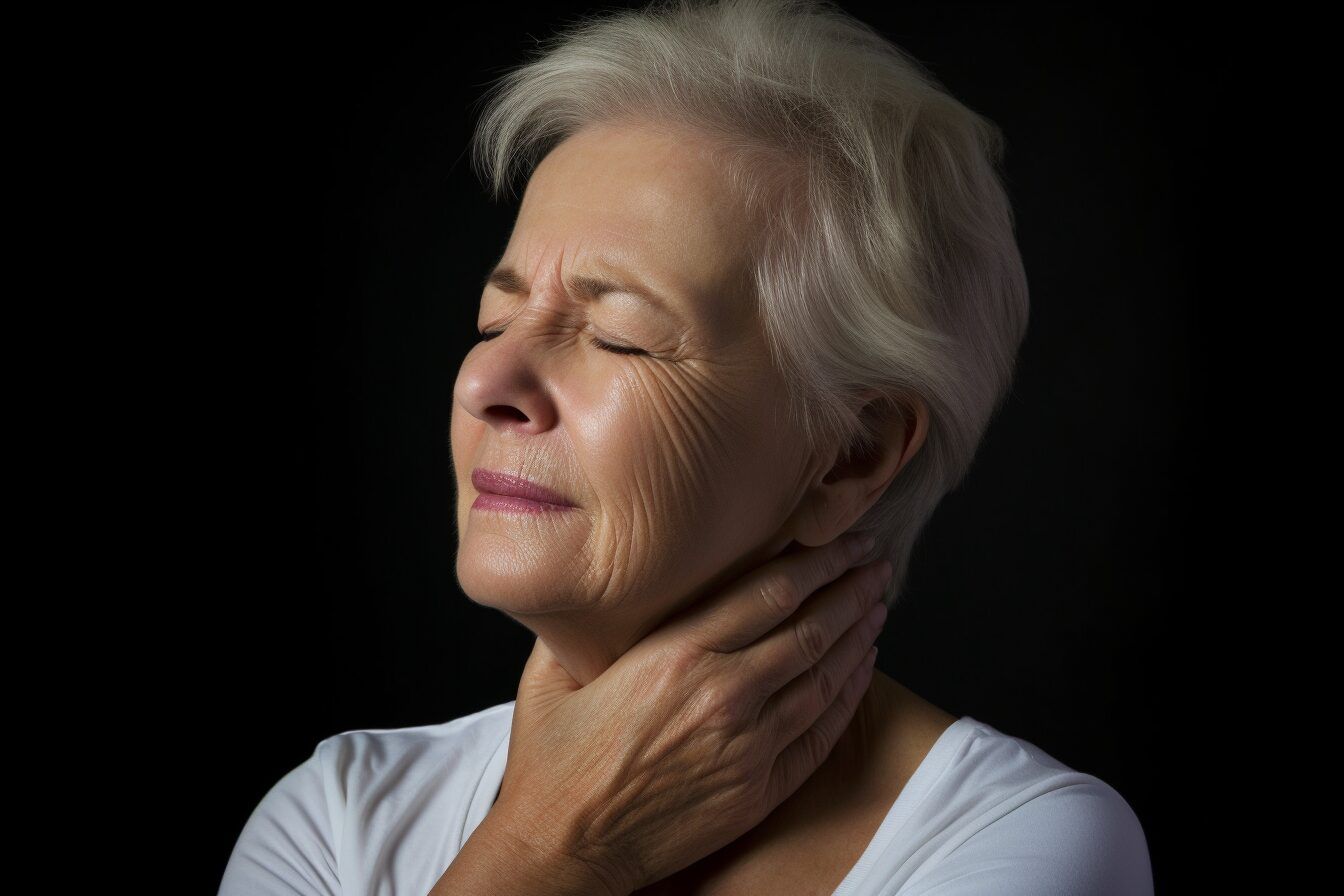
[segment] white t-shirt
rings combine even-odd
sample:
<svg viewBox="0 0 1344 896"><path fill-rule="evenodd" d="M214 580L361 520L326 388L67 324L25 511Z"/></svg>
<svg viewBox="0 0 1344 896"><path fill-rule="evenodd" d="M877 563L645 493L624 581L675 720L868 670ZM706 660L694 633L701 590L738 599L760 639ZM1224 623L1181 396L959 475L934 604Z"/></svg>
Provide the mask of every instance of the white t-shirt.
<svg viewBox="0 0 1344 896"><path fill-rule="evenodd" d="M1101 896L1146 896L1154 891L1146 839L1138 818L1117 791L1096 777L1070 769L1034 745L963 715L938 738L833 896ZM311 757L282 777L265 795L246 822L227 865L219 896L425 896L493 805L505 768L514 700L439 725L347 731L321 740Z"/></svg>

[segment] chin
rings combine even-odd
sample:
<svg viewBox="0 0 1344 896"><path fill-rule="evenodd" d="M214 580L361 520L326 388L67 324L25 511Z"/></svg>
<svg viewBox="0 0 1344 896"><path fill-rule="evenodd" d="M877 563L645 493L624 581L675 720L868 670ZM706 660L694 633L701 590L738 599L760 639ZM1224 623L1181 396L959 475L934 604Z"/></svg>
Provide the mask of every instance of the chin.
<svg viewBox="0 0 1344 896"><path fill-rule="evenodd" d="M550 563L536 552L520 550L516 545L488 548L467 537L459 547L456 564L456 574L459 588L474 603L517 616L535 615L577 609L589 603L574 594L576 583L561 580L556 577L556 571L573 567L562 561Z"/></svg>

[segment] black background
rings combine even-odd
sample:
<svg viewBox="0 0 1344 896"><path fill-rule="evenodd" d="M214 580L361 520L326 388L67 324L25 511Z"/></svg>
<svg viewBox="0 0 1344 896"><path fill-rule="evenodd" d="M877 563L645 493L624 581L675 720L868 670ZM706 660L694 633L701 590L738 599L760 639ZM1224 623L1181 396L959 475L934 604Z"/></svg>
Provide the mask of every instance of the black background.
<svg viewBox="0 0 1344 896"><path fill-rule="evenodd" d="M212 893L243 823L267 789L337 731L439 723L511 699L532 638L520 625L463 597L454 580L453 474L447 439L454 375L473 338L481 278L506 243L516 204L489 201L466 156L477 100L485 85L586 5L512 4L482 11L473 25L456 16L339 14L204 25L174 51L200 73L159 114L193 155L163 168L181 181L178 245L193 261L172 321L179 374L160 370L166 415L182 413L183 441L155 447L182 484L169 557L193 606L211 609L184 645L193 690L186 708L200 725L193 839L201 864L195 886ZM1208 330L1197 323L1213 298L1203 265L1218 222L1210 136L1228 86L1210 24L1174 21L1158 7L932 3L839 4L919 58L959 99L1003 127L1007 139L1006 176L1031 289L1031 322L1012 395L989 431L968 480L945 500L918 547L908 590L882 636L879 668L951 713L972 715L1114 785L1143 820L1160 893L1192 876L1173 790L1191 771L1186 746L1200 720L1185 625L1201 609L1195 541L1213 397Z"/></svg>

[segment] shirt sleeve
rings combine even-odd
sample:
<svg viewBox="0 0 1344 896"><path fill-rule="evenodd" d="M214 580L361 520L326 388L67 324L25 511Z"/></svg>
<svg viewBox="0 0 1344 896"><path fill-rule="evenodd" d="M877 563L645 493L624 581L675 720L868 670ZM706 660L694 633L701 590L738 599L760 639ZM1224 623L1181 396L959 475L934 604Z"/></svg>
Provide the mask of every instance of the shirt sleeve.
<svg viewBox="0 0 1344 896"><path fill-rule="evenodd" d="M324 784L323 742L319 743L310 757L286 774L265 794L244 825L226 866L218 896L339 896L341 889L337 872L336 853Z"/></svg>
<svg viewBox="0 0 1344 896"><path fill-rule="evenodd" d="M1098 778L1091 782L1073 784L1037 795L974 833L940 862L899 891L902 896L1093 896L1153 896L1153 885L1149 853L1141 823L1122 795Z"/></svg>

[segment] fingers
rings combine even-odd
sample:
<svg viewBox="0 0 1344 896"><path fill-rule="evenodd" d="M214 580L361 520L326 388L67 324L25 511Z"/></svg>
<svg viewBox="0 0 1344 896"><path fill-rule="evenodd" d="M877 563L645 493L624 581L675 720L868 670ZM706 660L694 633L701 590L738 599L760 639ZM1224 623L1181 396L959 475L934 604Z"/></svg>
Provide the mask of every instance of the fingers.
<svg viewBox="0 0 1344 896"><path fill-rule="evenodd" d="M845 535L827 544L775 558L749 573L724 591L695 609L679 626L679 634L694 640L703 650L729 654L753 643L793 614L814 591L840 576L871 549L871 541L857 535Z"/></svg>
<svg viewBox="0 0 1344 896"><path fill-rule="evenodd" d="M883 559L848 572L821 590L781 626L741 651L746 677L761 684L761 694L770 696L809 671L815 693L826 698L806 720L809 725L835 696L835 690L873 642L857 643L867 629L853 630L855 623L876 607L887 608L880 601L892 567ZM842 634L849 638L847 645L848 654L830 652ZM802 728L789 734L791 741ZM871 632L875 638L880 628Z"/></svg>
<svg viewBox="0 0 1344 896"><path fill-rule="evenodd" d="M877 650L874 644L842 684L838 697L821 713L820 717L777 756L767 790L770 812L794 793L816 770L828 756L850 723L872 679Z"/></svg>
<svg viewBox="0 0 1344 896"><path fill-rule="evenodd" d="M830 588L802 613L764 641L748 649L755 662L769 665L768 669L753 667L747 676L758 675L764 680L783 675L787 684L762 705L761 720L776 736L778 743L788 743L802 735L830 707L855 668L859 666L885 624L887 608L879 599L889 575L883 568L887 564L883 560L854 571ZM823 655L817 660L808 659L820 643Z"/></svg>

